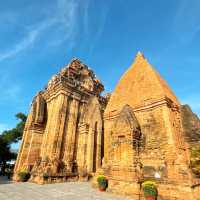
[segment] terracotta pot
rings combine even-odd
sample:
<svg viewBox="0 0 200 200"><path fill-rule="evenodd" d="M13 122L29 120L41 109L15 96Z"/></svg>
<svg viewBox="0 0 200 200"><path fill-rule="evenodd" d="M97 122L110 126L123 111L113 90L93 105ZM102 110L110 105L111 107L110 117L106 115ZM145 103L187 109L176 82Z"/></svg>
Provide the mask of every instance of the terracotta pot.
<svg viewBox="0 0 200 200"><path fill-rule="evenodd" d="M106 191L106 188L99 188L99 191L104 192Z"/></svg>
<svg viewBox="0 0 200 200"><path fill-rule="evenodd" d="M156 198L154 197L146 197L146 200L156 200Z"/></svg>

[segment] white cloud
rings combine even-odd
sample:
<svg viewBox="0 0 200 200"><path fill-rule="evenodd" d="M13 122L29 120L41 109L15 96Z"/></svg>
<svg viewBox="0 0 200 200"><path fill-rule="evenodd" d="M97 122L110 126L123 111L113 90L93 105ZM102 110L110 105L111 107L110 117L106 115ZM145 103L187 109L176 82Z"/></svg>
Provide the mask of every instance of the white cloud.
<svg viewBox="0 0 200 200"><path fill-rule="evenodd" d="M85 35L88 35L89 33L89 12L90 0L86 0L86 3L84 4L85 8L85 11L83 15L83 19L84 29Z"/></svg>
<svg viewBox="0 0 200 200"><path fill-rule="evenodd" d="M44 12L45 16L42 20L34 24L30 24L25 26L26 33L24 37L16 43L11 45L7 47L8 51L0 51L0 62L10 58L14 57L20 53L34 46L39 39L46 34L48 36L42 38L42 47L48 47L57 46L67 41L68 49L74 47L76 43L76 38L78 35L85 35L81 38L91 37L92 33L93 41L87 45L90 46L89 54L93 53L94 46L101 36L104 29L105 23L109 9L109 7L107 4L102 6L99 11L98 16L97 14L98 20L94 27L90 27L90 23L92 19L89 18L90 0L57 0L50 4L48 10L48 5ZM20 24L20 19L25 16L19 13L13 13L13 17L11 12L7 12L7 14L0 14L1 20L3 16L9 16L9 21L16 24ZM92 28L96 30L94 32ZM17 16L16 19L14 16Z"/></svg>
<svg viewBox="0 0 200 200"><path fill-rule="evenodd" d="M11 50L4 53L0 53L0 61L10 58L16 55L20 52L27 49L29 47L34 43L42 32L46 29L51 26L55 23L55 20L50 20L52 21L45 21L41 23L34 27L34 29L29 31L24 39L21 40L23 41L19 41L15 46L11 48Z"/></svg>
<svg viewBox="0 0 200 200"><path fill-rule="evenodd" d="M51 13L50 16L49 16L42 21L37 23L37 24L27 27L27 33L24 38L17 43L10 47L9 48L10 50L4 52L0 52L0 61L2 61L6 59L11 58L15 56L21 52L32 46L42 34L52 27L54 28L52 31L56 31L57 30L61 32L61 36L60 34L58 38L53 38L56 39L52 42L54 45L59 44L63 41L69 39L73 41L73 34L75 34L75 30L74 28L76 24L76 21L78 13L77 6L77 2L74 0L57 0L56 8L56 12Z"/></svg>
<svg viewBox="0 0 200 200"><path fill-rule="evenodd" d="M96 31L93 31L92 35L93 39L91 43L90 42L89 54L90 58L92 55L97 42L99 41L103 33L105 26L108 15L110 8L110 4L109 0L106 4L102 4L102 7L99 8L99 10L96 21L97 21L94 26L93 29ZM89 18L89 8L90 10L89 4L90 6L90 1L88 0L87 3L86 7L85 5L84 22L84 30L87 37L89 35L91 30L90 23L92 19L93 18Z"/></svg>
<svg viewBox="0 0 200 200"><path fill-rule="evenodd" d="M55 18L57 25L57 32L59 32L61 36L62 37L54 37L52 41L49 41L49 45L52 46L60 45L62 43L67 40L69 40L70 41L69 46L73 46L74 44L76 33L76 27L78 24L78 1L72 0L58 0L57 3L57 11L58 11L55 16Z"/></svg>
<svg viewBox="0 0 200 200"><path fill-rule="evenodd" d="M90 54L92 54L96 43L100 38L104 30L106 20L107 16L109 10L107 6L106 9L105 9L103 13L102 11L101 19L100 23L101 22L98 26L95 36L94 41L91 46L90 50Z"/></svg>

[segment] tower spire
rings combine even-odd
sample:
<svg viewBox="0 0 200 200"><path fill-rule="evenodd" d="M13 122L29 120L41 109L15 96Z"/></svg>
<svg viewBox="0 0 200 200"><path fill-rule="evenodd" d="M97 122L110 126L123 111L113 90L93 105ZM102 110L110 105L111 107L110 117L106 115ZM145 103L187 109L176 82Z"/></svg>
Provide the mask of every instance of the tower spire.
<svg viewBox="0 0 200 200"><path fill-rule="evenodd" d="M132 107L136 107L141 106L146 102L151 102L162 99L167 97L173 101L176 105L180 105L178 100L170 88L155 69L151 66L141 52L138 52L133 63L130 67L124 74L121 78L116 87L107 106L106 111L107 112L115 110L119 110L122 107L127 104Z"/></svg>
<svg viewBox="0 0 200 200"><path fill-rule="evenodd" d="M145 59L145 58L144 54L140 51L138 51L136 55L136 58L141 58Z"/></svg>

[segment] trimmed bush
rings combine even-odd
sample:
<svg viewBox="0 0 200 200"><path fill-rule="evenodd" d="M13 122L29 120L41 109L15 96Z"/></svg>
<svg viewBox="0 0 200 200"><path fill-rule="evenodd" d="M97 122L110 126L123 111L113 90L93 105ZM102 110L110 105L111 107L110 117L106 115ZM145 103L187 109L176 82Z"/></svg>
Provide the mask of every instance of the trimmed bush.
<svg viewBox="0 0 200 200"><path fill-rule="evenodd" d="M44 173L43 175L43 179L46 180L50 177L49 176L48 173Z"/></svg>
<svg viewBox="0 0 200 200"><path fill-rule="evenodd" d="M27 170L20 170L18 173L18 174L20 181L24 182L28 181L28 180L30 177L30 172Z"/></svg>
<svg viewBox="0 0 200 200"><path fill-rule="evenodd" d="M105 176L101 175L100 174L97 178L97 180L99 187L100 190L106 190L106 189L108 186L108 181Z"/></svg>
<svg viewBox="0 0 200 200"><path fill-rule="evenodd" d="M158 194L156 184L154 181L145 181L142 183L142 187L144 194L145 198L152 197L156 198Z"/></svg>

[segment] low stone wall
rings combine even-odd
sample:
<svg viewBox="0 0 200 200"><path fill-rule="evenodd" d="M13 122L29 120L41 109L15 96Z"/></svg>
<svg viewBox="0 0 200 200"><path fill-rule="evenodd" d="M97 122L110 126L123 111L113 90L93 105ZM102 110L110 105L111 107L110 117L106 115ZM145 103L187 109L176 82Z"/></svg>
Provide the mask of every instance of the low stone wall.
<svg viewBox="0 0 200 200"><path fill-rule="evenodd" d="M193 196L192 189L189 185L184 185L168 184L162 183L158 185L158 192L161 199L166 200L194 200Z"/></svg>
<svg viewBox="0 0 200 200"><path fill-rule="evenodd" d="M58 183L65 182L78 181L78 176L76 175L72 176L50 176L47 178L45 178L41 176L31 176L31 179L30 177L29 182L31 182L39 184L47 184Z"/></svg>
<svg viewBox="0 0 200 200"><path fill-rule="evenodd" d="M158 193L159 195L157 199L158 200L200 200L200 187L193 189L188 185L179 185L167 183L159 183L158 186ZM142 189L139 183L135 182L129 182L114 180L109 180L108 187L108 192L111 192L116 194L127 195L139 200L144 200Z"/></svg>

